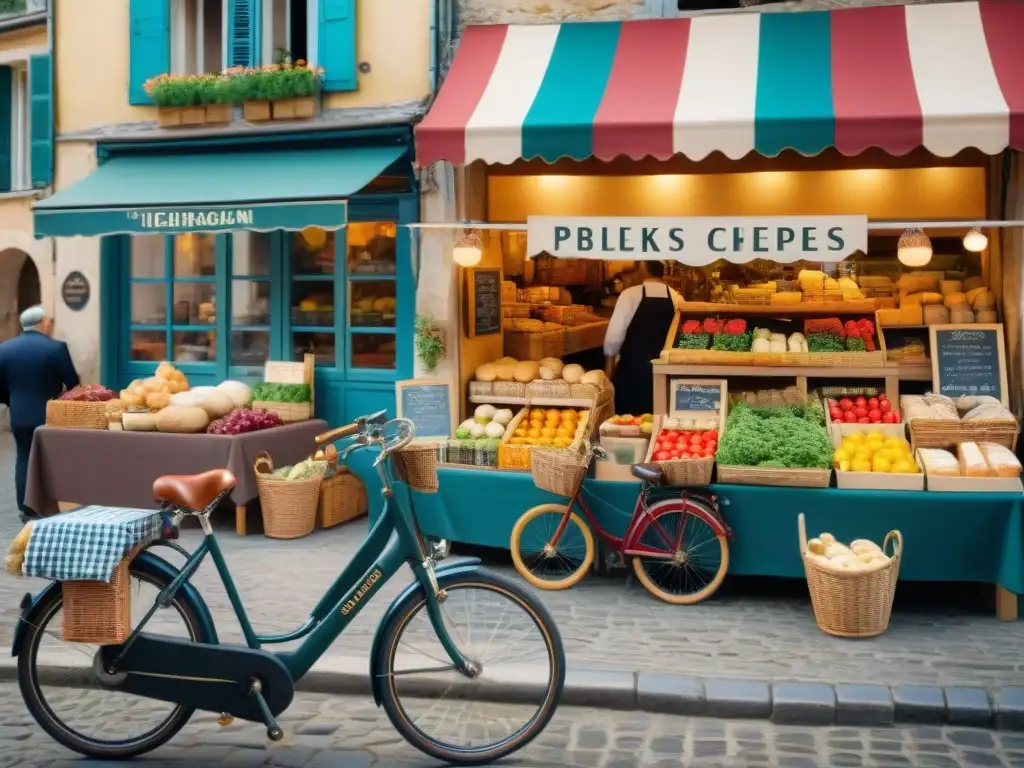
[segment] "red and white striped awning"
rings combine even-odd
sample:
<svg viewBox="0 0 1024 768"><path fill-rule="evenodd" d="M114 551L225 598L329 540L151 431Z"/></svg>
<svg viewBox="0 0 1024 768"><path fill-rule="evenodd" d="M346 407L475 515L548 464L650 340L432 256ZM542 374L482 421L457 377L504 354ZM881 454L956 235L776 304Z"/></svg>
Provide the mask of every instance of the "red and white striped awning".
<svg viewBox="0 0 1024 768"><path fill-rule="evenodd" d="M850 156L875 146L897 156L921 147L946 158L970 147L994 155L1009 147L1024 151L1024 0L977 0L973 2L847 9L824 12L709 15L692 19L467 27L452 67L432 109L416 130L418 164L427 165L435 161L509 163L521 158L574 159L685 155L698 161L716 150L735 160L752 152L771 157L789 148L811 156L833 146Z"/></svg>

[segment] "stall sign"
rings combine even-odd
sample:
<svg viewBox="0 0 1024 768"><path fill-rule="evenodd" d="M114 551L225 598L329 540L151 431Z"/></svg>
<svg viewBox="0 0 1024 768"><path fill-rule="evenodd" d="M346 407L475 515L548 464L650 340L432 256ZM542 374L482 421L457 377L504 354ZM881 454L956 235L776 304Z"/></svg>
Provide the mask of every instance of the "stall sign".
<svg viewBox="0 0 1024 768"><path fill-rule="evenodd" d="M454 432L454 414L449 382L437 379L417 379L396 382L397 408L398 417L411 420L415 426L415 437L420 438L446 438Z"/></svg>
<svg viewBox="0 0 1024 768"><path fill-rule="evenodd" d="M674 389L674 398L673 411L716 411L721 407L722 393L721 386L717 384L701 384L679 383Z"/></svg>
<svg viewBox="0 0 1024 768"><path fill-rule="evenodd" d="M933 388L940 394L954 398L973 395L994 397L1008 406L1008 389L1005 358L1003 328L1001 324L973 324L962 326L947 325L930 327L933 373Z"/></svg>
<svg viewBox="0 0 1024 768"><path fill-rule="evenodd" d="M61 296L66 306L73 311L80 311L85 308L89 301L91 294L90 283L84 274L79 271L71 271L64 279L61 286Z"/></svg>
<svg viewBox="0 0 1024 768"><path fill-rule="evenodd" d="M466 288L467 337L472 338L478 336L498 334L502 329L502 317L501 294L502 273L500 269L468 268L465 270Z"/></svg>
<svg viewBox="0 0 1024 768"><path fill-rule="evenodd" d="M527 248L530 256L543 252L558 257L627 260L675 260L691 266L703 266L721 259L741 264L759 258L780 262L803 260L818 262L839 262L856 251L867 252L867 216L825 216L738 218L726 217L704 218L623 218L530 216L527 223Z"/></svg>

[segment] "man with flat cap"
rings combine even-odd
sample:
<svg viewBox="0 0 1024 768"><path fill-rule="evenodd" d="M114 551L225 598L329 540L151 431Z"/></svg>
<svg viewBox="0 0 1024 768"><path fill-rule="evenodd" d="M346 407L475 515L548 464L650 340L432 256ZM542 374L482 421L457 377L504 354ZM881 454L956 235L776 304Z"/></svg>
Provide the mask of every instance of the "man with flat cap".
<svg viewBox="0 0 1024 768"><path fill-rule="evenodd" d="M53 324L40 305L24 310L20 317L22 332L19 336L0 344L0 404L8 405L10 412L10 423L16 446L16 461L15 480L17 504L23 521L33 514L24 504L29 456L35 429L45 423L47 402L61 394L64 389L70 389L80 384L66 343L51 338Z"/></svg>

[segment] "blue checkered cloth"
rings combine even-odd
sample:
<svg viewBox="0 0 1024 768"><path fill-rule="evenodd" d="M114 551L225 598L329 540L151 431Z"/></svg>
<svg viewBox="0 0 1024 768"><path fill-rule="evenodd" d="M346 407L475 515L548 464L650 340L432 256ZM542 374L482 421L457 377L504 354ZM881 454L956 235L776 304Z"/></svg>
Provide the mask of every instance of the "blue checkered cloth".
<svg viewBox="0 0 1024 768"><path fill-rule="evenodd" d="M110 583L117 565L132 548L159 538L164 527L160 511L95 506L94 505L34 522L25 556L23 570L25 575L59 581L96 581Z"/></svg>

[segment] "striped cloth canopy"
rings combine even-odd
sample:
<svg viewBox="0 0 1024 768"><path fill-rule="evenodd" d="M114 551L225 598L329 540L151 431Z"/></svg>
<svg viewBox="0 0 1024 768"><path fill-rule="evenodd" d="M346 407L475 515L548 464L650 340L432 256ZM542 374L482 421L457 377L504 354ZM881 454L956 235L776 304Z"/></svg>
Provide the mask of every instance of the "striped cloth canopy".
<svg viewBox="0 0 1024 768"><path fill-rule="evenodd" d="M678 153L698 161L716 150L734 160L753 152L772 157L789 148L810 156L832 147L849 156L877 146L896 156L921 147L946 158L970 146L991 155L1010 147L1024 151L1024 0L980 0L976 2L846 9L827 12L742 13L646 21L467 27L449 74L432 108L416 132L419 165L436 161L509 163L521 158L546 160L653 156L662 160Z"/></svg>

